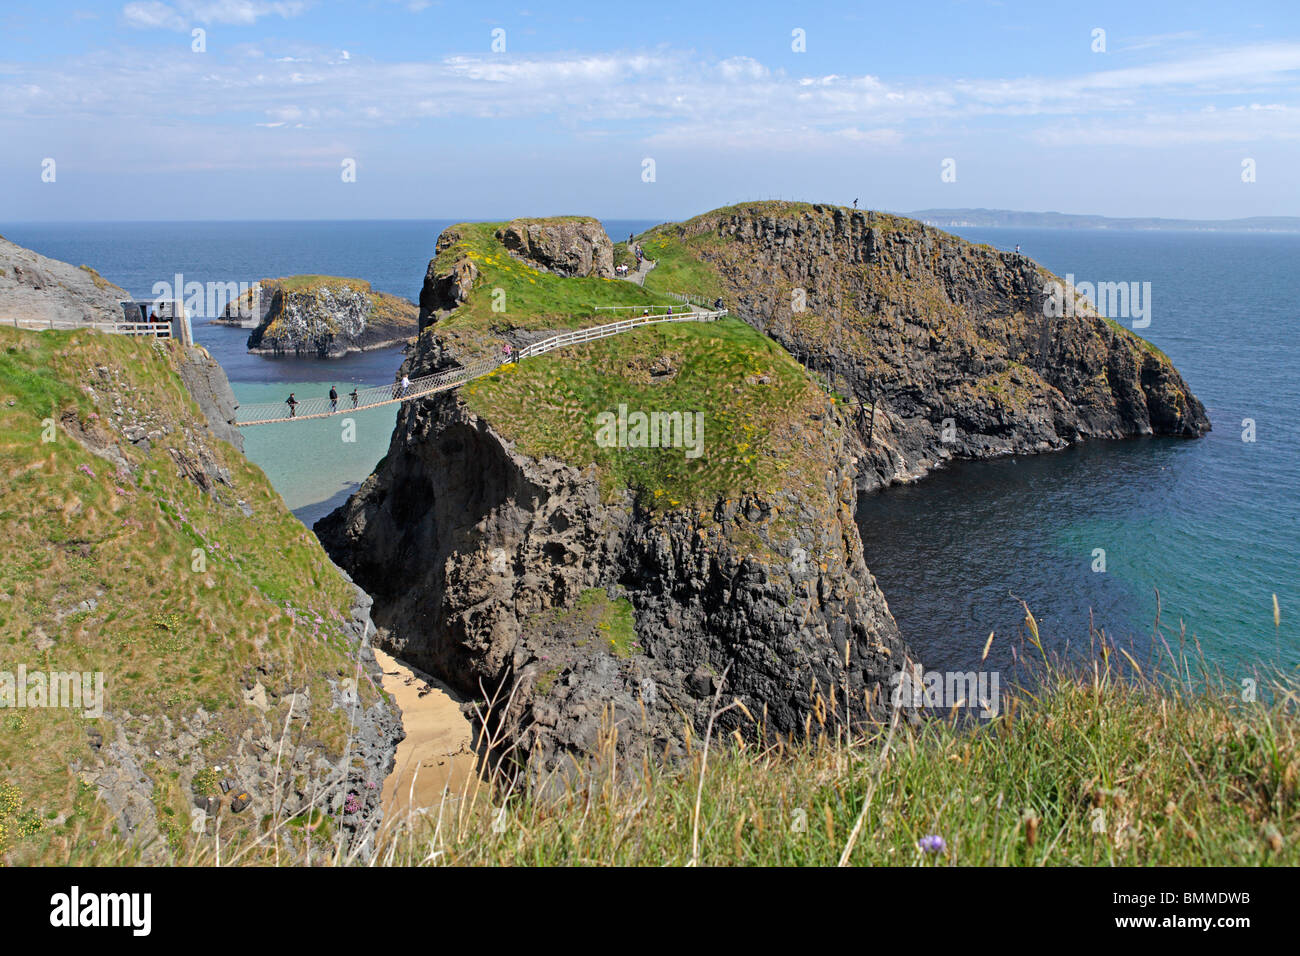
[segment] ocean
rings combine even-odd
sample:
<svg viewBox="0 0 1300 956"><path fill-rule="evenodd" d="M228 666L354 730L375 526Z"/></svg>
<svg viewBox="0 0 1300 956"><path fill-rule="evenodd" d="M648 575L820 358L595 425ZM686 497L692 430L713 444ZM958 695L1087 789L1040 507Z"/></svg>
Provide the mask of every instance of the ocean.
<svg viewBox="0 0 1300 956"><path fill-rule="evenodd" d="M1183 629L1192 655L1198 642L1206 660L1232 674L1299 664L1300 564L1300 379L1295 369L1300 317L1300 236L1250 233L969 229L953 230L966 238L1008 250L1015 247L1059 274L1082 280L1151 283L1151 325L1138 331L1170 355L1209 412L1215 431L1200 441L1153 439L1091 443L1057 454L953 465L914 485L862 497L858 514L866 555L905 637L928 669L951 670L975 667L990 631L996 634L987 668L1005 668L1023 630L1022 600L1033 611L1048 648L1086 647L1094 627L1146 660L1159 613L1160 635L1173 646ZM302 273L358 276L384 291L416 299L438 234L450 220L336 222L2 224L0 230L10 240L67 262L89 265L136 296L147 299L158 281L239 282ZM386 452L396 407L357 414L351 435L340 419L246 429L246 452L263 468L295 514L309 526L343 500ZM241 402L268 401L390 381L403 357L396 348L326 362L247 355L246 332L199 321L194 336L222 363ZM605 222L615 239L648 228L652 220ZM1272 595L1281 607L1281 627L1273 628Z"/></svg>

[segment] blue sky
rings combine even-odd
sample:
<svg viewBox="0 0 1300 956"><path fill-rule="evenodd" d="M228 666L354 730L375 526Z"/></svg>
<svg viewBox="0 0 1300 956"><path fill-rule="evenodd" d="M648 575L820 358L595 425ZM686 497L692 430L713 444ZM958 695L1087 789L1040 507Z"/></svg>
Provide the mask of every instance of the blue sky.
<svg viewBox="0 0 1300 956"><path fill-rule="evenodd" d="M955 206L1205 218L1300 214L1300 14L1292 1L1241 4L960 2L864 3L457 3L420 0L136 0L124 3L6 0L0 18L0 219L484 218L565 213L673 220L741 199L778 197L826 201L899 211ZM1242 161L1253 160L1256 180L1242 182ZM356 182L342 181L345 160L356 163ZM955 160L955 182L940 176L946 159ZM54 182L41 181L46 159L54 159ZM493 30L504 30L504 51L493 51ZM195 29L205 30L203 52L193 50ZM1104 30L1105 52L1094 51L1096 29ZM654 181L642 179L646 159L654 160ZM795 51L794 30L803 30L805 50Z"/></svg>

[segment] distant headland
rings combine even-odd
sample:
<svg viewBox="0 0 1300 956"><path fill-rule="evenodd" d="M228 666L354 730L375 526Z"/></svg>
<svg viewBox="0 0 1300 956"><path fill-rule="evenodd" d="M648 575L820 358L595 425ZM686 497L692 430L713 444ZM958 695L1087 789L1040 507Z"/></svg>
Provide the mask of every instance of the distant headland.
<svg viewBox="0 0 1300 956"><path fill-rule="evenodd" d="M967 227L1009 227L1032 228L1197 231L1300 232L1300 217L1267 216L1220 220L1173 219L1150 217L1114 218L1106 216L977 208L951 208L947 209L927 209L914 212L909 215L929 225L945 229Z"/></svg>

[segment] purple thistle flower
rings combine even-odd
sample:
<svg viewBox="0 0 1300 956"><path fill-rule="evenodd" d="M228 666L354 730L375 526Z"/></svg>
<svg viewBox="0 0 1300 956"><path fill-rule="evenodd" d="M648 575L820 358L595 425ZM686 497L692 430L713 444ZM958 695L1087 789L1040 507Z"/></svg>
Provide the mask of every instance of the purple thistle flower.
<svg viewBox="0 0 1300 956"><path fill-rule="evenodd" d="M943 853L946 849L946 843L942 836L935 834L931 834L922 837L918 842L918 848L924 852L932 854Z"/></svg>

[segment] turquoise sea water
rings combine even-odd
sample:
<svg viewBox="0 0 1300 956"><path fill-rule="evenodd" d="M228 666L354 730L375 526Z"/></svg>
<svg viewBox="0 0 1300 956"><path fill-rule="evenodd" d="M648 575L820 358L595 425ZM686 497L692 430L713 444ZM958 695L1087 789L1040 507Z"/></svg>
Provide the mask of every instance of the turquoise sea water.
<svg viewBox="0 0 1300 956"><path fill-rule="evenodd" d="M1005 249L1016 246L1055 272L1088 281L1151 282L1152 324L1139 332L1170 355L1209 411L1215 431L1197 442L1162 439L1093 443L1058 454L952 466L918 484L863 498L858 516L868 560L908 641L930 668L949 669L975 663L990 631L997 631L991 666L1006 666L1028 602L1050 647L1087 646L1090 620L1144 660L1155 620L1157 588L1166 638L1172 642L1180 622L1199 640L1210 662L1239 671L1275 662L1300 665L1300 375L1295 371L1300 320L1300 235L964 229L961 235ZM442 221L393 222L0 224L4 236L52 257L89 265L139 297L180 271L187 281L245 281L296 273L355 274L382 290L416 299ZM338 503L386 452L396 407L358 413L354 442L343 442L343 418L245 430L247 452L308 525ZM403 356L396 348L329 362L248 356L243 331L196 323L195 334L223 364L241 401L281 401L292 389L300 397L390 381ZM606 222L616 239L652 222ZM1257 441L1242 442L1242 420L1254 419ZM1282 627L1273 630L1272 594L1282 606ZM1105 551L1105 572L1094 570L1096 549Z"/></svg>

